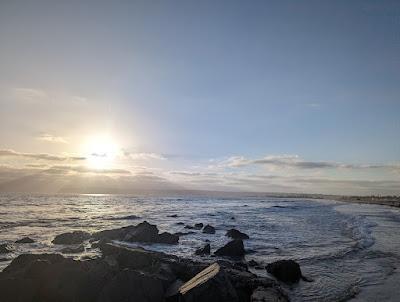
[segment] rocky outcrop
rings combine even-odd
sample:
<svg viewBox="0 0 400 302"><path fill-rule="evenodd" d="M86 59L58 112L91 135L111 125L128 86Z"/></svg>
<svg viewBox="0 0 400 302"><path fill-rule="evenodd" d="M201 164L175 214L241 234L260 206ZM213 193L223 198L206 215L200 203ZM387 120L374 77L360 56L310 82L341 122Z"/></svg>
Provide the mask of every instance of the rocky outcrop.
<svg viewBox="0 0 400 302"><path fill-rule="evenodd" d="M202 232L208 234L215 234L215 229L214 227L210 225L207 225L203 228Z"/></svg>
<svg viewBox="0 0 400 302"><path fill-rule="evenodd" d="M293 260L281 260L269 264L266 266L267 272L274 276L275 277L279 280L286 283L295 283L299 281L302 277L302 273L299 264Z"/></svg>
<svg viewBox="0 0 400 302"><path fill-rule="evenodd" d="M84 246L81 244L82 245L74 246L70 246L66 247L61 250L61 253L72 254L83 253L85 250Z"/></svg>
<svg viewBox="0 0 400 302"><path fill-rule="evenodd" d="M15 241L15 243L24 244L34 243L35 241L29 237L25 237L19 240Z"/></svg>
<svg viewBox="0 0 400 302"><path fill-rule="evenodd" d="M227 236L234 239L243 239L241 240L249 239L249 236L247 234L243 233L236 229L229 229L231 230L227 231L226 236Z"/></svg>
<svg viewBox="0 0 400 302"><path fill-rule="evenodd" d="M101 258L82 261L69 259L57 254L46 254L36 255L26 254L18 256L0 274L0 301L15 302L29 302L33 301L50 302L56 301L69 302L81 301L90 302L148 302L173 301L177 298L190 302L234 301L241 302L253 300L261 295L261 288L264 301L286 301L277 283L273 279L260 278L240 267L231 265L229 261L219 264L209 265L160 253L148 251L139 248L133 249L103 242L99 244L102 254Z"/></svg>
<svg viewBox="0 0 400 302"><path fill-rule="evenodd" d="M243 241L239 239L237 239L229 242L224 246L218 249L215 253L215 255L221 256L236 257L243 257L245 253L244 244L243 246Z"/></svg>
<svg viewBox="0 0 400 302"><path fill-rule="evenodd" d="M130 242L162 243L167 244L177 244L180 236L166 232L159 234L159 231L156 225L153 225L145 221L135 226L129 226L117 229L107 230L101 231L93 234L94 239L99 240L118 240Z"/></svg>
<svg viewBox="0 0 400 302"><path fill-rule="evenodd" d="M197 255L210 255L210 251L211 249L210 244L206 244L205 246L196 250L195 253Z"/></svg>
<svg viewBox="0 0 400 302"><path fill-rule="evenodd" d="M65 244L67 245L80 244L89 239L92 236L88 233L83 231L73 231L75 232L70 232L61 234L56 236L52 242L54 244Z"/></svg>

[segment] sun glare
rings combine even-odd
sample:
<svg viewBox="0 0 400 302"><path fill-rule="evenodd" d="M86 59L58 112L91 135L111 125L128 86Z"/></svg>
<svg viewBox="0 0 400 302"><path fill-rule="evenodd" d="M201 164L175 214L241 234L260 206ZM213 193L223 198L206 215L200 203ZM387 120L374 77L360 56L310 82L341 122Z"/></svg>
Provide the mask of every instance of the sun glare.
<svg viewBox="0 0 400 302"><path fill-rule="evenodd" d="M93 168L98 169L102 169L110 167L113 163L118 153L119 149L116 143L111 137L107 136L95 136L88 139L84 148L84 153L86 154L88 165Z"/></svg>

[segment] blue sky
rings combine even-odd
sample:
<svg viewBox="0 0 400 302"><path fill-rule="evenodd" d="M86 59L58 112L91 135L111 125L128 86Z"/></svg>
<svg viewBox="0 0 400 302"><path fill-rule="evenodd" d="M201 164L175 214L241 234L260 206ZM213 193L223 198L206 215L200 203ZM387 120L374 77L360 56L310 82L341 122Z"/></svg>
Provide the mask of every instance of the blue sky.
<svg viewBox="0 0 400 302"><path fill-rule="evenodd" d="M382 169L363 169L362 173L351 168L335 167L313 169L313 179L322 178L332 181L398 181L400 154L400 54L400 4L395 1L215 1L63 1L2 1L0 5L0 107L0 136L3 150L12 150L18 153L82 154L80 146L90 137L106 133L121 150L134 154L157 154L164 160L136 163L130 172L136 175L137 165L163 179L174 182L174 172L206 173L200 185L188 184L186 179L177 181L181 186L207 189L216 180L206 178L207 173L217 173L224 179L230 175L297 177L311 176L298 165L292 170L283 172L268 164L255 168L252 164L221 168L221 164L240 156L250 161L272 156L290 161L329 162L344 165L385 165ZM269 183L240 186L222 184L214 189L296 191L300 186L289 187L283 178L277 187ZM395 188L353 187L349 184L346 193L397 192ZM341 187L318 189L316 182L308 187L309 191L338 192ZM15 166L15 159L10 154L3 156L3 165ZM115 164L125 168L133 163L115 160Z"/></svg>

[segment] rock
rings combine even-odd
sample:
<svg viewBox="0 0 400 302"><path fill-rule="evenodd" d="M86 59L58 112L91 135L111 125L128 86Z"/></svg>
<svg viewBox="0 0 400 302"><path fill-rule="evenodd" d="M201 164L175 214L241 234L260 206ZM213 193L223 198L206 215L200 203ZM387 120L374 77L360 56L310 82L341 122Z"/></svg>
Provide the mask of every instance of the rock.
<svg viewBox="0 0 400 302"><path fill-rule="evenodd" d="M0 254L4 254L12 252L12 251L11 247L7 244L0 244Z"/></svg>
<svg viewBox="0 0 400 302"><path fill-rule="evenodd" d="M15 243L19 243L23 244L34 243L35 241L29 237L25 237L19 240L15 241Z"/></svg>
<svg viewBox="0 0 400 302"><path fill-rule="evenodd" d="M214 263L203 270L179 288L177 296L180 296L182 301L189 302L211 301L228 302L235 302L239 300L235 289L232 285L227 275L217 263Z"/></svg>
<svg viewBox="0 0 400 302"><path fill-rule="evenodd" d="M83 253L85 250L84 246L82 245L78 245L80 246L72 247L66 247L61 250L62 253L73 254L79 253Z"/></svg>
<svg viewBox="0 0 400 302"><path fill-rule="evenodd" d="M99 302L115 302L119 301L130 302L159 302L164 300L164 289L161 281L154 277L146 275L145 273L139 272L129 269L125 269L118 273L112 280L107 283L101 291L97 300Z"/></svg>
<svg viewBox="0 0 400 302"><path fill-rule="evenodd" d="M235 220L235 217L233 216L229 219L234 220Z"/></svg>
<svg viewBox="0 0 400 302"><path fill-rule="evenodd" d="M109 220L133 220L140 219L140 217L135 215L128 215L127 216L117 217L113 217L107 219Z"/></svg>
<svg viewBox="0 0 400 302"><path fill-rule="evenodd" d="M214 227L210 225L207 225L204 227L202 232L208 234L215 234L215 229Z"/></svg>
<svg viewBox="0 0 400 302"><path fill-rule="evenodd" d="M184 225L184 223L182 222L177 222L176 225Z"/></svg>
<svg viewBox="0 0 400 302"><path fill-rule="evenodd" d="M251 267L256 267L260 265L256 262L256 261L252 259L253 260L248 261L248 265Z"/></svg>
<svg viewBox="0 0 400 302"><path fill-rule="evenodd" d="M180 217L176 214L172 214L174 215L168 215L167 217L175 218Z"/></svg>
<svg viewBox="0 0 400 302"><path fill-rule="evenodd" d="M161 243L168 244L176 244L179 240L179 235L171 234L167 232L159 234L159 231L156 225L153 225L145 221L135 226L129 226L117 229L107 230L101 231L93 234L94 239L99 240L117 240L131 242Z"/></svg>
<svg viewBox="0 0 400 302"><path fill-rule="evenodd" d="M158 241L159 243L170 244L177 244L179 240L179 236L175 234L173 234L166 232L162 232L158 237Z"/></svg>
<svg viewBox="0 0 400 302"><path fill-rule="evenodd" d="M218 249L215 253L215 255L221 256L236 257L243 257L245 253L243 242L243 241L239 239L236 239L229 242L224 246Z"/></svg>
<svg viewBox="0 0 400 302"><path fill-rule="evenodd" d="M173 233L177 236L184 236L187 235L194 234L197 232L190 231L188 232L181 232Z"/></svg>
<svg viewBox="0 0 400 302"><path fill-rule="evenodd" d="M210 244L206 244L203 248L200 248L195 251L195 254L198 255L210 255Z"/></svg>
<svg viewBox="0 0 400 302"><path fill-rule="evenodd" d="M227 231L226 236L230 237L234 239L240 239L244 240L245 239L249 239L249 236L247 234L243 233L238 230L234 229L229 229L231 230Z"/></svg>
<svg viewBox="0 0 400 302"><path fill-rule="evenodd" d="M295 283L299 281L302 277L300 266L298 263L292 260L281 260L269 264L266 266L267 272L274 276L275 277L279 280L286 283Z"/></svg>
<svg viewBox="0 0 400 302"><path fill-rule="evenodd" d="M260 286L255 289L252 294L250 300L250 302L285 302L289 301L287 297L280 291L277 289L273 287L268 287L268 288Z"/></svg>
<svg viewBox="0 0 400 302"><path fill-rule="evenodd" d="M183 228L188 229L195 229L194 226L189 225L185 225L185 227Z"/></svg>
<svg viewBox="0 0 400 302"><path fill-rule="evenodd" d="M194 226L194 228L199 230L203 228L203 223L196 223Z"/></svg>
<svg viewBox="0 0 400 302"><path fill-rule="evenodd" d="M75 232L70 232L61 234L56 236L52 242L54 244L71 244L71 245L75 244L79 244L90 238L92 236L88 233L83 231L73 231Z"/></svg>

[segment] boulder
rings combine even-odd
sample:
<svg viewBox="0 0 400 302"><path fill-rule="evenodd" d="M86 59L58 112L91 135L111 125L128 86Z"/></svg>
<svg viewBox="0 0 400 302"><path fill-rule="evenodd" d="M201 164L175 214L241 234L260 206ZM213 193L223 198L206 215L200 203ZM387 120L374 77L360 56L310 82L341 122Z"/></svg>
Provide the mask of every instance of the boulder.
<svg viewBox="0 0 400 302"><path fill-rule="evenodd" d="M135 271L130 269L126 269L121 271L110 281L106 284L99 294L97 301L100 302L118 302L116 301L125 302L159 302L164 300L164 289L161 281L154 277L144 274L146 273Z"/></svg>
<svg viewBox="0 0 400 302"><path fill-rule="evenodd" d="M206 225L206 227L205 225L202 232L208 234L215 234L215 229L214 227L210 225Z"/></svg>
<svg viewBox="0 0 400 302"><path fill-rule="evenodd" d="M252 259L253 260L248 261L248 265L251 267L258 267L259 265L256 261Z"/></svg>
<svg viewBox="0 0 400 302"><path fill-rule="evenodd" d="M168 215L167 217L175 218L180 217L176 214L171 214L173 215Z"/></svg>
<svg viewBox="0 0 400 302"><path fill-rule="evenodd" d="M34 243L35 241L29 237L25 237L19 240L15 241L15 243L26 244L30 243Z"/></svg>
<svg viewBox="0 0 400 302"><path fill-rule="evenodd" d="M194 228L199 230L203 228L203 223L196 223L194 226Z"/></svg>
<svg viewBox="0 0 400 302"><path fill-rule="evenodd" d="M90 238L92 236L88 233L83 231L73 231L75 232L70 232L61 234L56 236L52 242L54 244L65 244L70 245L83 243L86 240Z"/></svg>
<svg viewBox="0 0 400 302"><path fill-rule="evenodd" d="M218 249L215 253L215 255L221 256L236 257L243 257L245 253L243 242L243 241L239 239L236 239L229 242L224 246Z"/></svg>
<svg viewBox="0 0 400 302"><path fill-rule="evenodd" d="M181 232L173 233L177 236L183 236L193 234L197 233L196 232L190 231L186 232Z"/></svg>
<svg viewBox="0 0 400 302"><path fill-rule="evenodd" d="M293 260L281 260L271 263L266 266L267 272L274 276L275 277L279 280L286 283L295 283L299 281L302 277L301 269L299 264Z"/></svg>
<svg viewBox="0 0 400 302"><path fill-rule="evenodd" d="M158 237L157 242L167 244L177 244L179 240L179 235L173 234L166 232L164 232L158 235Z"/></svg>
<svg viewBox="0 0 400 302"><path fill-rule="evenodd" d="M234 239L240 239L244 240L245 239L249 239L249 236L247 234L243 233L236 229L229 229L231 230L227 231L226 236L230 237Z"/></svg>
<svg viewBox="0 0 400 302"><path fill-rule="evenodd" d="M0 254L4 254L12 252L12 251L11 247L7 244L0 244Z"/></svg>
<svg viewBox="0 0 400 302"><path fill-rule="evenodd" d="M61 250L61 253L71 254L82 253L86 250L82 244L77 246L72 246L66 247Z"/></svg>
<svg viewBox="0 0 400 302"><path fill-rule="evenodd" d="M258 286L253 292L250 298L250 302L285 302L289 301L288 299L281 291L276 288L272 287L266 287Z"/></svg>
<svg viewBox="0 0 400 302"><path fill-rule="evenodd" d="M138 242L136 241L143 242L157 242L158 232L159 232L157 226L151 224L146 221L145 221L141 223L140 223L133 229L128 232L124 239L125 241Z"/></svg>
<svg viewBox="0 0 400 302"><path fill-rule="evenodd" d="M210 255L210 245L209 243L207 244L203 247L196 250L195 253L197 255Z"/></svg>
<svg viewBox="0 0 400 302"><path fill-rule="evenodd" d="M232 285L227 275L217 263L214 263L203 270L181 286L179 288L176 294L178 300L188 302L199 302L203 301L216 302L235 302L239 300L235 289Z"/></svg>

